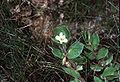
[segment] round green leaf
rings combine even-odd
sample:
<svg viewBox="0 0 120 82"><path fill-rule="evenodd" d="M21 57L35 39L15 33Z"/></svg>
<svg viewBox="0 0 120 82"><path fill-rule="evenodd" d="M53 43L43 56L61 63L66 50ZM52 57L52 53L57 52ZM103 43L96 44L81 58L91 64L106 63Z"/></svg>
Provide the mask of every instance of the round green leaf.
<svg viewBox="0 0 120 82"><path fill-rule="evenodd" d="M64 55L61 50L48 46L52 49L52 52L54 56L59 58L62 59L63 59Z"/></svg>
<svg viewBox="0 0 120 82"><path fill-rule="evenodd" d="M80 76L79 72L78 72L75 70L68 68L64 67L62 68L65 72L66 73L70 75L75 78L79 78Z"/></svg>
<svg viewBox="0 0 120 82"><path fill-rule="evenodd" d="M113 75L112 75L105 77L109 80L112 80L116 78L119 78L119 72L117 72Z"/></svg>
<svg viewBox="0 0 120 82"><path fill-rule="evenodd" d="M98 77L94 76L94 82L102 82L102 80Z"/></svg>
<svg viewBox="0 0 120 82"><path fill-rule="evenodd" d="M105 65L107 65L111 63L113 59L113 56L111 56L105 61Z"/></svg>
<svg viewBox="0 0 120 82"><path fill-rule="evenodd" d="M113 56L111 56L106 60L101 62L101 65L104 66L105 66L111 63L113 59Z"/></svg>
<svg viewBox="0 0 120 82"><path fill-rule="evenodd" d="M78 41L75 42L69 47L67 57L69 58L67 59L72 59L76 58L82 53L84 46L83 44Z"/></svg>
<svg viewBox="0 0 120 82"><path fill-rule="evenodd" d="M104 77L110 76L115 74L116 69L113 67L107 67L103 72L101 76Z"/></svg>
<svg viewBox="0 0 120 82"><path fill-rule="evenodd" d="M91 37L90 39L91 45L93 49L96 49L100 42L100 40L98 34L94 33Z"/></svg>
<svg viewBox="0 0 120 82"><path fill-rule="evenodd" d="M97 56L96 57L97 60L101 59L107 56L108 54L108 49L104 48L101 48L98 52Z"/></svg>

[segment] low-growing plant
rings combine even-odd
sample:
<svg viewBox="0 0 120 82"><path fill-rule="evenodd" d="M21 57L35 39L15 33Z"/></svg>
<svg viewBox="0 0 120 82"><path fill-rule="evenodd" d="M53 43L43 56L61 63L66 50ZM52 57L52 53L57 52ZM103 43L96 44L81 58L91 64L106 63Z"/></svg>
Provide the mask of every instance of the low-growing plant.
<svg viewBox="0 0 120 82"><path fill-rule="evenodd" d="M106 82L110 80L112 80L119 77L119 65L112 63L113 57L113 55L109 53L109 52L108 48L99 46L100 44L100 39L98 34L97 33L83 32L83 36L84 42L81 42L78 40L74 42L69 46L67 45L70 41L71 37L71 34L68 28L68 26L64 25L60 25L53 29L53 36L51 37L54 42L57 43L57 48L49 46L52 50L52 54L56 57L58 57L61 61L62 67L61 67L64 71L64 72L68 74L72 77L70 81L71 82L83 82L87 81L83 75L82 76L81 72L85 72L83 71L87 69L90 70L84 73L90 72L92 72L88 74L93 74L91 75L94 81L95 82L101 82L105 81ZM86 64L88 64L87 68L86 65Z"/></svg>

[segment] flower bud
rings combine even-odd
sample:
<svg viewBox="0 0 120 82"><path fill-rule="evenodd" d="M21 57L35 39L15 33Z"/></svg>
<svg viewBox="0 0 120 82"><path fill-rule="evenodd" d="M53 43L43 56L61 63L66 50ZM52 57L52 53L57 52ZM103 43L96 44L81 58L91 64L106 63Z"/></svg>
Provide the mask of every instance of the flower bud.
<svg viewBox="0 0 120 82"><path fill-rule="evenodd" d="M66 61L66 57L64 57L62 61L62 65L65 65Z"/></svg>
<svg viewBox="0 0 120 82"><path fill-rule="evenodd" d="M68 67L71 67L71 63L68 61L64 64Z"/></svg>

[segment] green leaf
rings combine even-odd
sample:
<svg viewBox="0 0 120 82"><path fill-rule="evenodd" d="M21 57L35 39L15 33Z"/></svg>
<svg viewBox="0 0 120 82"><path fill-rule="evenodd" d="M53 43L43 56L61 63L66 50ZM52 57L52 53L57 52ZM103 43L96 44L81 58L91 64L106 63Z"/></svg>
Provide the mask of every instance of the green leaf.
<svg viewBox="0 0 120 82"><path fill-rule="evenodd" d="M91 60L95 59L95 56L93 54L95 53L91 52L89 53L88 54L87 52L86 57Z"/></svg>
<svg viewBox="0 0 120 82"><path fill-rule="evenodd" d="M117 71L118 69L120 73L120 71L119 68L120 70L120 63L116 63L114 66L114 67Z"/></svg>
<svg viewBox="0 0 120 82"><path fill-rule="evenodd" d="M113 56L111 56L105 61L105 65L107 65L111 63L113 59Z"/></svg>
<svg viewBox="0 0 120 82"><path fill-rule="evenodd" d="M113 67L107 67L103 72L101 76L104 77L110 76L115 74L116 69Z"/></svg>
<svg viewBox="0 0 120 82"><path fill-rule="evenodd" d="M90 43L91 33L89 31L85 31L84 33L83 31L83 38L85 42L86 43Z"/></svg>
<svg viewBox="0 0 120 82"><path fill-rule="evenodd" d="M53 41L59 42L55 39L55 36L60 34L61 31L64 35L65 35L67 39L69 39L71 34L70 33L69 28L68 30L68 26L64 25L61 25L57 26L57 27L53 29L53 33L54 37L53 38L52 37Z"/></svg>
<svg viewBox="0 0 120 82"><path fill-rule="evenodd" d="M71 60L78 63L76 64L80 64L78 65L83 64L87 63L87 58L84 56L81 56L79 57Z"/></svg>
<svg viewBox="0 0 120 82"><path fill-rule="evenodd" d="M101 59L107 56L108 54L108 49L104 48L101 48L98 52L97 56L96 57L97 60Z"/></svg>
<svg viewBox="0 0 120 82"><path fill-rule="evenodd" d="M98 77L94 76L94 82L102 82L102 80Z"/></svg>
<svg viewBox="0 0 120 82"><path fill-rule="evenodd" d="M90 39L91 45L95 51L95 49L96 49L100 42L100 40L98 34L94 33L91 37Z"/></svg>
<svg viewBox="0 0 120 82"><path fill-rule="evenodd" d="M70 75L75 78L79 78L80 76L79 72L78 72L75 70L68 68L64 67L62 68L65 72L66 73Z"/></svg>
<svg viewBox="0 0 120 82"><path fill-rule="evenodd" d="M52 49L52 52L54 56L59 58L62 59L63 59L64 55L61 50L48 46Z"/></svg>
<svg viewBox="0 0 120 82"><path fill-rule="evenodd" d="M113 56L111 56L106 60L101 62L101 65L104 66L105 66L111 63L113 59Z"/></svg>
<svg viewBox="0 0 120 82"><path fill-rule="evenodd" d="M90 68L95 71L100 71L104 68L103 67L96 65L91 65Z"/></svg>
<svg viewBox="0 0 120 82"><path fill-rule="evenodd" d="M111 80L116 79L114 78L119 78L119 74L115 75L107 76L106 79Z"/></svg>
<svg viewBox="0 0 120 82"><path fill-rule="evenodd" d="M84 46L83 44L78 41L77 41L73 43L68 50L68 54L67 55L68 59L72 59L76 58L82 53Z"/></svg>
<svg viewBox="0 0 120 82"><path fill-rule="evenodd" d="M75 79L71 79L70 82L79 82L77 78L73 78Z"/></svg>
<svg viewBox="0 0 120 82"><path fill-rule="evenodd" d="M116 71L114 72L114 75L111 75L106 77L109 80L112 80L116 78L119 78L119 75L120 75L120 71L118 67L118 70L115 67ZM119 65L120 66L120 65ZM118 70L119 70L119 71Z"/></svg>

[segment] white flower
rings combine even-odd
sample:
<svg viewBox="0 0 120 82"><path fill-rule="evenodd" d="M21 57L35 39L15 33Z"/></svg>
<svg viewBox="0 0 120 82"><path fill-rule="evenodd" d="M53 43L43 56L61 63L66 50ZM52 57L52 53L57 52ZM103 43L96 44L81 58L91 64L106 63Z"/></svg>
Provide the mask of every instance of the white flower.
<svg viewBox="0 0 120 82"><path fill-rule="evenodd" d="M59 34L60 35L58 35L54 38L60 42L61 45L63 42L65 43L69 42L68 41L65 36L61 31Z"/></svg>

